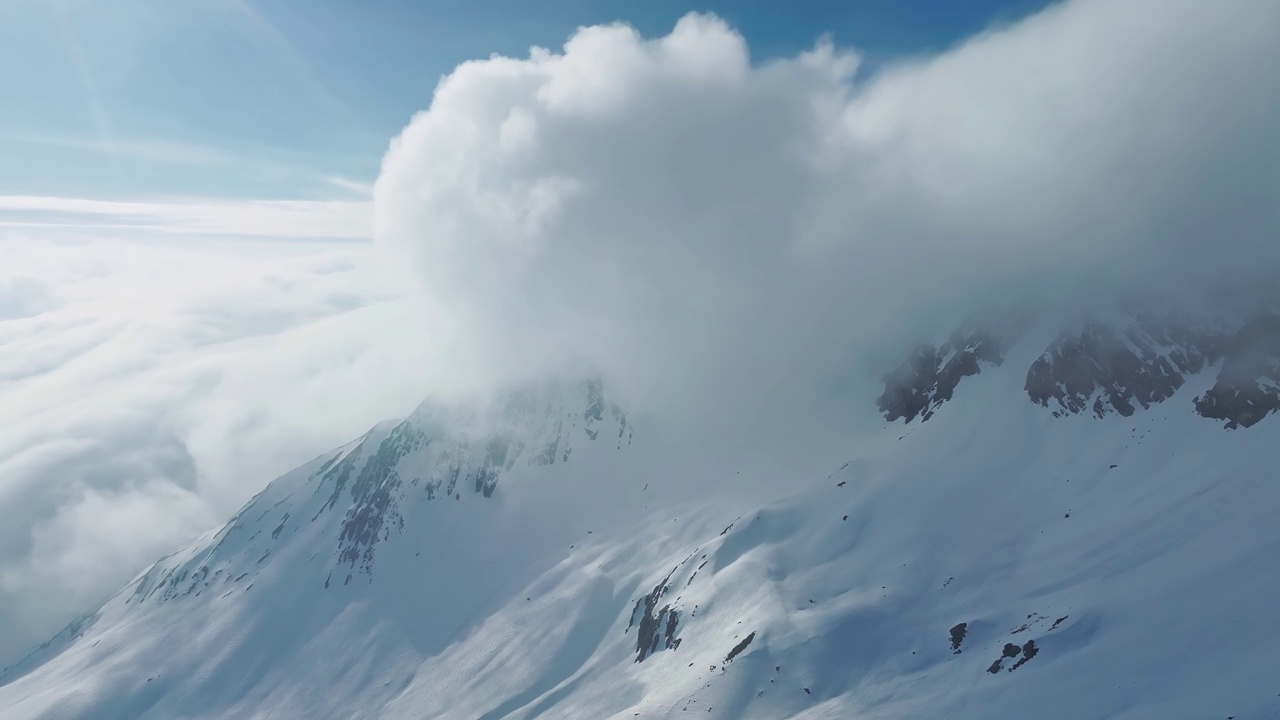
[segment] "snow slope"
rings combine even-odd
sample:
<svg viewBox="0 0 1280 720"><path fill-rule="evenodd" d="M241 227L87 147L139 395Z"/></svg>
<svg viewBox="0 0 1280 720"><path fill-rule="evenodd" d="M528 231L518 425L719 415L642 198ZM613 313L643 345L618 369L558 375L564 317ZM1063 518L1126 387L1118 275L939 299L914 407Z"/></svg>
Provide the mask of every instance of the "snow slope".
<svg viewBox="0 0 1280 720"><path fill-rule="evenodd" d="M1248 426L1231 429L1194 411L1210 392L1225 393L1249 379L1220 374L1242 343L1204 343L1193 363L1184 337L1140 324L1142 333L1084 330L1032 327L991 346L962 340L916 355L887 379L886 398L906 399L875 432L831 442L786 471L725 456L673 461L668 437L629 418L598 382L553 382L473 405L427 403L403 423L391 423L274 481L224 527L160 562L0 677L0 718L610 718L703 716L721 718L1280 718L1279 525L1280 421L1251 405ZM1265 397L1275 363L1262 359L1254 389Z"/></svg>

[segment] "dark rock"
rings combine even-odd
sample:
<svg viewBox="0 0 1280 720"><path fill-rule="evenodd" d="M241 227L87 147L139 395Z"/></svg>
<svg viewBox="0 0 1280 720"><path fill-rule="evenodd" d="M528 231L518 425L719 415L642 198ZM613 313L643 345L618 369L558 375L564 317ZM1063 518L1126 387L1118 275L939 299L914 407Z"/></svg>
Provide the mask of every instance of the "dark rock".
<svg viewBox="0 0 1280 720"><path fill-rule="evenodd" d="M961 654L961 645L967 634L967 622L961 622L950 629L950 636L951 648L954 654Z"/></svg>
<svg viewBox="0 0 1280 720"><path fill-rule="evenodd" d="M950 399L962 378L978 374L981 370L981 362L996 366L1003 362L1003 343L992 334L983 329L966 333L956 333L946 342L938 346L925 344L918 347L903 364L883 378L884 391L877 401L878 407L888 421L903 419L907 424L919 416L922 422L927 421L942 404Z"/></svg>
<svg viewBox="0 0 1280 720"><path fill-rule="evenodd" d="M1198 372L1222 356L1224 334L1218 329L1198 327L1174 318L1138 315L1130 326L1120 329L1095 321L1086 321L1079 330L1066 332L1059 336L1029 368L1024 387L1030 399L1037 404L1052 409L1055 416L1088 412L1099 418L1113 413L1127 417L1169 398L1185 383L1186 377Z"/></svg>
<svg viewBox="0 0 1280 720"><path fill-rule="evenodd" d="M754 639L757 633L753 631L746 637L731 649L725 659L724 663L729 663L737 656L747 648Z"/></svg>
<svg viewBox="0 0 1280 720"><path fill-rule="evenodd" d="M1195 411L1203 417L1224 421L1227 429L1249 428L1271 413L1280 410L1280 313L1264 312L1254 317L1242 327L1228 343L1221 370L1214 386L1194 401Z"/></svg>
<svg viewBox="0 0 1280 720"><path fill-rule="evenodd" d="M271 535L272 539L278 539L279 535L283 532L290 514L286 512L277 526L272 532Z"/></svg>
<svg viewBox="0 0 1280 720"><path fill-rule="evenodd" d="M399 529L403 529L403 521L397 509L396 496L402 482L396 468L403 457L429 444L423 433L407 421L397 426L379 446L377 451L362 467L351 487L352 505L347 511L339 533L339 563L349 563L350 567L368 573L372 570L375 545L384 537L383 531L393 524ZM327 503L331 508L342 491L342 484L335 484L334 493ZM347 472L343 478L343 484L351 473ZM338 467L346 465L345 459Z"/></svg>
<svg viewBox="0 0 1280 720"><path fill-rule="evenodd" d="M1035 656L1040 651L1034 640L1029 640L1022 646L1012 643L1006 643L1003 648L1001 657L996 660L988 667L987 672L994 675L999 673L1005 660L1022 656L1008 671L1012 671L1020 667Z"/></svg>
<svg viewBox="0 0 1280 720"><path fill-rule="evenodd" d="M676 650L681 641L676 635L679 624L679 611L669 603L658 609L658 603L668 592L670 580L678 565L649 593L641 597L636 604L625 632L637 625L636 654L635 662L642 662L655 652L662 650Z"/></svg>
<svg viewBox="0 0 1280 720"><path fill-rule="evenodd" d="M1038 653L1039 649L1034 640L1028 640L1026 644L1021 648L1022 656L1009 670L1011 672L1017 669L1035 657Z"/></svg>

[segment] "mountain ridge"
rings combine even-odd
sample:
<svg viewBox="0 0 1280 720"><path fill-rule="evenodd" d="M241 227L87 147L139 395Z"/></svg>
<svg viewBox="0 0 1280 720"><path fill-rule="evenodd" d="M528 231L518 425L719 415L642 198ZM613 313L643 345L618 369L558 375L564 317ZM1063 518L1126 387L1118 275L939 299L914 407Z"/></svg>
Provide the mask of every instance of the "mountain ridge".
<svg viewBox="0 0 1280 720"><path fill-rule="evenodd" d="M1264 560L1280 541L1266 519L1280 508L1271 473L1280 424L1263 415L1236 433L1196 413L1197 401L1221 386L1230 347L1192 373L1168 341L1148 354L1123 346L1140 363L1096 364L1100 368L1173 367L1182 377L1161 401L1093 414L1093 403L1133 384L1095 385L1078 413L1055 413L1026 394L1025 377L1063 333L1047 325L1001 341L999 359L963 335L912 375L909 393L929 410L846 444L843 464L820 470L825 458L761 482L741 475L727 456L671 479L653 433L639 431L597 380L536 386L485 404L425 404L404 421L387 423L273 481L225 526L161 561L0 678L0 711L15 718L308 717L673 717L691 711L724 718L917 717L1008 717L1032 708L1045 717L1248 717L1276 711L1274 691L1263 678L1239 670L1280 664L1280 651L1256 640L1280 632L1266 602L1280 579ZM1239 386L1267 388L1270 344L1235 343L1247 372L1226 375ZM964 353L964 372L936 372ZM1212 655L1186 650L1199 643L1221 649ZM692 500L691 483L714 489Z"/></svg>

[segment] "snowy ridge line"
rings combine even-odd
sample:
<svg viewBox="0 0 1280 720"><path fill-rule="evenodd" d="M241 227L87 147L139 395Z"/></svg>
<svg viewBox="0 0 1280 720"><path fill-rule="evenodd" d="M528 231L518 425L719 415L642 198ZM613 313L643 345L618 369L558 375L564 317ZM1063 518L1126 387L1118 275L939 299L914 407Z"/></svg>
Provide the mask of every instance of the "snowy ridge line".
<svg viewBox="0 0 1280 720"><path fill-rule="evenodd" d="M1280 335L1275 312L1265 309L1207 318L1141 311L1117 311L1076 321L1063 328L1027 369L1024 391L1032 403L1048 410L1054 417L1087 414L1099 419L1111 414L1128 417L1169 400L1190 378L1216 370L1219 379L1209 391L1189 404L1189 410L1203 417L1224 421L1227 429L1250 427L1280 408ZM954 394L961 381L1003 364L1006 349L1018 341L1027 324L1021 323L998 329L959 330L938 346L926 344L917 347L900 366L883 377L884 391L876 402L886 421L928 421Z"/></svg>
<svg viewBox="0 0 1280 720"><path fill-rule="evenodd" d="M1243 669L1280 666L1280 649L1256 638L1280 636L1280 624L1269 603L1280 583L1272 558L1280 540L1274 465L1280 422L1233 434L1191 413L1159 412L1054 417L1016 392L1026 365L1040 354L1040 337L1030 332L1003 346L1004 363L984 363L954 388L947 408L905 434L890 426L772 475L739 474L737 461L709 459L682 474L656 433L637 434L588 381L456 410L432 403L276 480L223 528L164 560L0 681L0 714L7 719L322 717L616 718L705 716L725 719L954 717L975 720L1034 712L1050 720L1082 718L1265 717L1280 710L1270 679ZM1204 370L1165 402L1188 403L1216 381ZM382 518L376 534L349 531L374 512ZM711 485L699 501L688 500L694 485ZM351 469L335 502L343 462Z"/></svg>

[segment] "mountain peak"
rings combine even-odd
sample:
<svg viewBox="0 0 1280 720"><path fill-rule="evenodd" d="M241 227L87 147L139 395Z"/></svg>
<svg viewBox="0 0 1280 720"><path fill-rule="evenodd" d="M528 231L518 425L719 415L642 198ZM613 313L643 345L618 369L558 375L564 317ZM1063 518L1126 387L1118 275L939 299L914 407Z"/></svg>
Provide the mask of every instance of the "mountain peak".
<svg viewBox="0 0 1280 720"><path fill-rule="evenodd" d="M1280 315L1264 309L1250 313L1225 311L1211 318L1132 309L1081 318L1062 327L1026 368L1023 392L1032 403L1047 410L1055 417L1086 414L1100 419L1109 415L1128 417L1171 399L1191 379L1216 372L1217 381L1186 408L1204 417L1225 421L1226 428L1249 427L1280 408ZM958 331L940 345L921 345L883 379L884 391L876 402L885 420L928 421L952 397L964 379L1001 365L1016 342L1034 342L1023 337L1021 331L998 333L987 330Z"/></svg>

